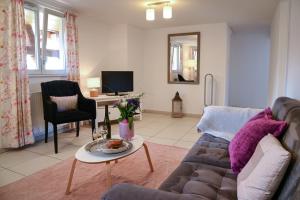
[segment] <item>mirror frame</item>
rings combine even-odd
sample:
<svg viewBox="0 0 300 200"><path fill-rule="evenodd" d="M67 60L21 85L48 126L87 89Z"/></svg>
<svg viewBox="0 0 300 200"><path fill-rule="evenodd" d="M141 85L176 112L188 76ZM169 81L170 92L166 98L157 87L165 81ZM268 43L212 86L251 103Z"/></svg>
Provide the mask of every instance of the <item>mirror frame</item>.
<svg viewBox="0 0 300 200"><path fill-rule="evenodd" d="M168 34L168 68L167 66L168 74L168 84L187 84L198 85L200 81L199 82L200 76L200 41L201 33L199 32L188 32L186 33L182 33ZM170 61L171 43L171 37L182 36L186 36L188 35L196 35L197 37L197 76L195 81L193 82L189 82L171 81L170 78L170 69L171 71Z"/></svg>

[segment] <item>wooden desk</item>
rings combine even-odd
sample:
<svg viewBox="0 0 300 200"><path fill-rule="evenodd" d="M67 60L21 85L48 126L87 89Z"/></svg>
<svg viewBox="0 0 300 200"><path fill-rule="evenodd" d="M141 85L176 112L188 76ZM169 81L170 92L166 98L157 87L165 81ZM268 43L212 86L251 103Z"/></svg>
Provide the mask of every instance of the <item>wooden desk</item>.
<svg viewBox="0 0 300 200"><path fill-rule="evenodd" d="M105 109L105 114L107 113L108 115L109 111L109 106L111 106L123 99L133 99L138 98L140 101L141 103L140 94L138 93L130 93L130 94L123 96L116 96L100 95L97 97L88 97L95 100L96 102L97 115L96 116L96 133L98 133L98 123L104 120L104 115L102 116L100 115L101 111L99 110L103 110L104 107ZM142 117L142 111L139 115L139 118L141 121Z"/></svg>

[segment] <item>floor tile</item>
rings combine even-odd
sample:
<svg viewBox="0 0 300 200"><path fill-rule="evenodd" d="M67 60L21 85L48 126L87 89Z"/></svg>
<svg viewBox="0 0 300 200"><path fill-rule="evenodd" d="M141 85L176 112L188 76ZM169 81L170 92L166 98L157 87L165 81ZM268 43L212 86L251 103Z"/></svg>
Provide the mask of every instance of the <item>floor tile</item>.
<svg viewBox="0 0 300 200"><path fill-rule="evenodd" d="M0 154L8 151L8 149L0 148Z"/></svg>
<svg viewBox="0 0 300 200"><path fill-rule="evenodd" d="M193 131L190 131L185 135L181 138L182 141L195 142L202 136L202 134L192 130Z"/></svg>
<svg viewBox="0 0 300 200"><path fill-rule="evenodd" d="M151 138L147 141L151 142L164 145L174 145L176 142L176 140L170 139L161 138L157 137L152 137L154 138Z"/></svg>
<svg viewBox="0 0 300 200"><path fill-rule="evenodd" d="M154 136L159 136L161 138L169 139L173 139L177 140L183 137L192 127L188 126L176 126L172 125L166 128L161 131L156 135Z"/></svg>
<svg viewBox="0 0 300 200"><path fill-rule="evenodd" d="M147 136L142 136L145 141L148 141L152 138Z"/></svg>
<svg viewBox="0 0 300 200"><path fill-rule="evenodd" d="M49 140L48 143L44 143L44 141L39 141L41 142L36 143L25 148L25 150L36 153L44 155L46 155L54 152L54 142L53 140ZM58 149L61 149L68 145L66 142L63 142L63 138L60 138L58 141Z"/></svg>
<svg viewBox="0 0 300 200"><path fill-rule="evenodd" d="M15 166L26 161L31 160L39 156L39 154L24 150L20 149L22 150L11 150L4 153L0 154L0 166L7 168Z"/></svg>
<svg viewBox="0 0 300 200"><path fill-rule="evenodd" d="M184 141L181 140L177 142L173 145L175 146L189 149L194 145L194 142Z"/></svg>
<svg viewBox="0 0 300 200"><path fill-rule="evenodd" d="M93 141L92 138L87 138L75 137L75 139L74 137L70 143L68 143L66 144L73 145L80 147L88 143Z"/></svg>
<svg viewBox="0 0 300 200"><path fill-rule="evenodd" d="M75 154L80 147L73 145L68 145L63 148L58 150L58 153L56 154L53 152L52 154L48 154L48 156L62 160L66 160L67 159L75 156Z"/></svg>
<svg viewBox="0 0 300 200"><path fill-rule="evenodd" d="M26 176L24 176L19 174L6 169L0 169L0 187L16 181L24 177Z"/></svg>
<svg viewBox="0 0 300 200"><path fill-rule="evenodd" d="M36 158L25 162L23 162L23 163L9 169L13 171L27 176L32 174L41 170L49 167L59 162L60 162L60 160L53 158L52 158L45 156L40 156Z"/></svg>
<svg viewBox="0 0 300 200"><path fill-rule="evenodd" d="M159 131L159 130L152 129L148 128L137 128L136 130L135 128L135 133L140 135L145 136L151 137L156 135Z"/></svg>

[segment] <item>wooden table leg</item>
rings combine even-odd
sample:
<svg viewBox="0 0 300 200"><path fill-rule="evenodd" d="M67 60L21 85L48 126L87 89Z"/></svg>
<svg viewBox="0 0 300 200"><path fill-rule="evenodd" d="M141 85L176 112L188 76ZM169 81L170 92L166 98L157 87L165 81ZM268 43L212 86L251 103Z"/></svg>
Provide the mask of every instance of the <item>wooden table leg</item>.
<svg viewBox="0 0 300 200"><path fill-rule="evenodd" d="M71 186L74 173L77 160L76 157L73 162L69 177L69 179L67 187L65 194L67 195L70 194L70 190Z"/></svg>
<svg viewBox="0 0 300 200"><path fill-rule="evenodd" d="M147 157L151 172L154 172L154 170L150 156L147 145L144 143L143 144L145 151Z"/></svg>
<svg viewBox="0 0 300 200"><path fill-rule="evenodd" d="M108 162L110 161L106 162L107 172L107 186L110 188L112 185L111 171L110 162Z"/></svg>

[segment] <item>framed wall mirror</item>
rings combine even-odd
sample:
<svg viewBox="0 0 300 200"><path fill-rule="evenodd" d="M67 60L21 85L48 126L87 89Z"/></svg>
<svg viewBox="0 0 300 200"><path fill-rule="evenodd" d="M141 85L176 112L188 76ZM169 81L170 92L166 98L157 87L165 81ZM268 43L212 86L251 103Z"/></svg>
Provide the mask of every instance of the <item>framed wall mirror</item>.
<svg viewBox="0 0 300 200"><path fill-rule="evenodd" d="M173 84L199 84L200 59L200 32L193 32L191 33L187 33L169 34L168 37L168 83Z"/></svg>

